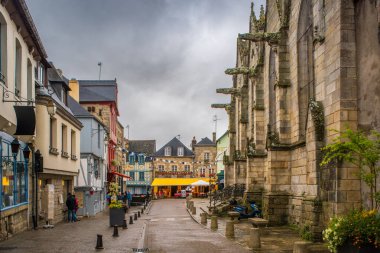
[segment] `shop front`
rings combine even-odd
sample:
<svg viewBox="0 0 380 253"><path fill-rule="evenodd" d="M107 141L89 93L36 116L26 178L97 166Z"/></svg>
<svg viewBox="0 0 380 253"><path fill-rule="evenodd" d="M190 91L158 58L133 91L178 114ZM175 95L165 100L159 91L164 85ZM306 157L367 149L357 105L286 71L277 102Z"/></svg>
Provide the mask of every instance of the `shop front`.
<svg viewBox="0 0 380 253"><path fill-rule="evenodd" d="M200 195L201 190L207 190L207 187L192 186L192 184L202 179L202 180L207 182L210 180L207 178L156 178L152 183L154 197L155 199L162 198L169 198L178 197L182 196L180 191L184 190L189 193L196 196ZM206 191L201 193L206 194Z"/></svg>

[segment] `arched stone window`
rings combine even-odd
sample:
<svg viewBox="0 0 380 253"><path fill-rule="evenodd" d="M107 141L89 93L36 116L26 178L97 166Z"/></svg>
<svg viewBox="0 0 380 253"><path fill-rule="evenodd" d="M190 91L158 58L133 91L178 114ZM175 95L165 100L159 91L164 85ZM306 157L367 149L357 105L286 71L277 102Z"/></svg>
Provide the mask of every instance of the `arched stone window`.
<svg viewBox="0 0 380 253"><path fill-rule="evenodd" d="M0 12L0 74L1 72L0 78L0 82L1 82L7 86L9 86L8 85L5 79L6 78L7 70L7 24L2 14Z"/></svg>
<svg viewBox="0 0 380 253"><path fill-rule="evenodd" d="M277 78L276 69L276 57L275 53L271 47L270 51L269 62L269 124L271 128L271 131L276 131L276 112L277 108L276 103L276 98L275 87Z"/></svg>
<svg viewBox="0 0 380 253"><path fill-rule="evenodd" d="M15 46L15 95L17 96L21 96L21 70L22 54L22 50L21 45L18 39L16 39Z"/></svg>
<svg viewBox="0 0 380 253"><path fill-rule="evenodd" d="M297 41L298 69L298 97L299 119L299 140L305 140L307 118L308 108L308 104L310 99L314 98L314 77L313 54L313 32L312 9L311 1L307 0L302 0L300 10L299 18L298 22Z"/></svg>

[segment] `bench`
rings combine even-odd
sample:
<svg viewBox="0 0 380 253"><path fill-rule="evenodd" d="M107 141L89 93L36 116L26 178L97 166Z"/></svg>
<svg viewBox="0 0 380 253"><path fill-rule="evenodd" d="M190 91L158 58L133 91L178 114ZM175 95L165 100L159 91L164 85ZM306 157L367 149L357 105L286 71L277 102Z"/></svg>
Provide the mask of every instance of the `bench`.
<svg viewBox="0 0 380 253"><path fill-rule="evenodd" d="M231 211L229 212L228 213L229 218L230 216L231 221L238 222L238 218L240 217L240 213L239 212Z"/></svg>

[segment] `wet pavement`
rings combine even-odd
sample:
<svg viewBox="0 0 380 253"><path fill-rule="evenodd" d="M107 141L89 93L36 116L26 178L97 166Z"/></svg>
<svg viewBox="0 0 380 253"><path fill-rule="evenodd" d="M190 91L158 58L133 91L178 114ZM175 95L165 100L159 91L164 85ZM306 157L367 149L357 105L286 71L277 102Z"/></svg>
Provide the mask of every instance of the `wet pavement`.
<svg viewBox="0 0 380 253"><path fill-rule="evenodd" d="M185 200L181 199L165 199L163 200L155 201L149 213L149 220L147 224L146 238L146 242L145 246L149 249L149 252L160 253L196 253L205 252L209 253L224 252L239 252L243 253L251 251L224 237L217 232L213 232L193 220L186 210Z"/></svg>
<svg viewBox="0 0 380 253"><path fill-rule="evenodd" d="M113 233L113 228L109 227L109 215L107 210L90 218L85 218L75 223L59 223L52 229L40 229L36 231L28 231L20 233L9 239L0 243L0 252L19 253L51 253L60 252L65 253L96 252L95 248L96 244L97 234L103 234L103 243L104 249L98 252L108 252L112 253L117 252L134 252L133 249L137 249L143 242L144 226L145 220L143 219L144 215L132 225L128 225L128 229L124 230L120 228L118 229L119 237L112 237ZM128 222L129 220L129 215L133 215L133 212L142 208L132 207L130 211L125 215Z"/></svg>

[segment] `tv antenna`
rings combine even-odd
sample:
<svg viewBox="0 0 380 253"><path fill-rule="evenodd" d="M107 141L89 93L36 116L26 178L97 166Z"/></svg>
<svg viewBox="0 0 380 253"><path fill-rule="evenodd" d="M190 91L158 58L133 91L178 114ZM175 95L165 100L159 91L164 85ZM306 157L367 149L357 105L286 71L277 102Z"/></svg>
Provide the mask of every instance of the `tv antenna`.
<svg viewBox="0 0 380 253"><path fill-rule="evenodd" d="M99 81L101 78L101 74L102 62L98 62L99 70Z"/></svg>
<svg viewBox="0 0 380 253"><path fill-rule="evenodd" d="M215 125L215 133L217 133L217 121L221 120L222 119L218 118L216 114L213 116L213 120Z"/></svg>

